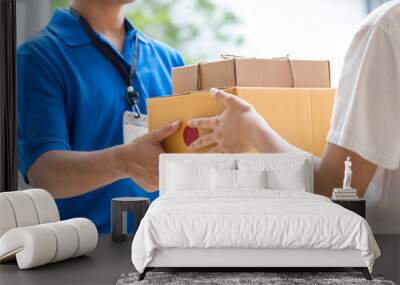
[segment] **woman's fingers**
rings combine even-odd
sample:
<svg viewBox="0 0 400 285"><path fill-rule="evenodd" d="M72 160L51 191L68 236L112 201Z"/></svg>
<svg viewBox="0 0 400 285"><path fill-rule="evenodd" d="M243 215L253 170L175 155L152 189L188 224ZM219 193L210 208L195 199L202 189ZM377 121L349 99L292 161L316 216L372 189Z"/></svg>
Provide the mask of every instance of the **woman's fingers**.
<svg viewBox="0 0 400 285"><path fill-rule="evenodd" d="M198 118L190 119L187 124L188 124L189 127L194 128L207 128L212 129L216 127L218 123L218 116L213 116L215 117L202 118Z"/></svg>
<svg viewBox="0 0 400 285"><path fill-rule="evenodd" d="M225 106L226 109L239 110L246 110L252 108L248 103L236 96L215 88L210 89L210 93L214 96L215 100ZM190 119L187 123L189 127L194 128L203 128L214 129L219 124L221 120L221 116L213 116L215 117L198 118Z"/></svg>
<svg viewBox="0 0 400 285"><path fill-rule="evenodd" d="M214 96L215 100L223 105L227 108L231 107L232 108L236 108L241 107L249 105L248 104L238 97L232 94L230 94L222 90L214 88L210 88L210 94Z"/></svg>
<svg viewBox="0 0 400 285"><path fill-rule="evenodd" d="M188 148L191 151L193 151L209 145L216 143L216 139L213 133L212 133L210 134L209 134L202 136L190 144Z"/></svg>

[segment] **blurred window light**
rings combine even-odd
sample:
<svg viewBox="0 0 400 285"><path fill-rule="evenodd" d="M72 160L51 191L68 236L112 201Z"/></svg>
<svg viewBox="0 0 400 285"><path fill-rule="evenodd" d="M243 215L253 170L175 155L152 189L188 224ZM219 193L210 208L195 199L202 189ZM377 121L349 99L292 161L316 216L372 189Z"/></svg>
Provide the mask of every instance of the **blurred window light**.
<svg viewBox="0 0 400 285"><path fill-rule="evenodd" d="M289 55L291 58L304 59L327 59L331 61L332 86L336 87L341 71L344 56L354 34L364 18L369 11L389 0L235 0L136 0L126 8L127 15L139 29L151 36L176 48L184 55L187 63L216 59L222 54L230 54L242 56L271 58ZM57 7L67 7L71 0L17 0L18 30L18 44L46 24L50 17L51 11Z"/></svg>

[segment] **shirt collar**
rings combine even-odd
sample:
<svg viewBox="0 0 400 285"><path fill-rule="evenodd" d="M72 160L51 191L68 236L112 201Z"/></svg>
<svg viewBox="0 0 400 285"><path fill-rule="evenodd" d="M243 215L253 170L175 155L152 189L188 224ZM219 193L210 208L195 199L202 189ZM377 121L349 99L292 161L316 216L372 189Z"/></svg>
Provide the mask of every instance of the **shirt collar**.
<svg viewBox="0 0 400 285"><path fill-rule="evenodd" d="M48 29L54 33L65 43L70 46L78 46L87 44L91 43L91 39L86 33L79 20L77 16L73 14L68 10L64 9L56 9L48 25ZM136 30L130 21L127 18L125 24L127 31L127 35L136 31ZM144 43L148 43L148 38L140 32L137 32L138 39Z"/></svg>
<svg viewBox="0 0 400 285"><path fill-rule="evenodd" d="M140 41L144 43L148 43L149 41L147 37L143 34L141 32L137 31L130 20L126 18L125 20L126 36L129 36L130 33L135 33L135 31L137 35L139 40Z"/></svg>

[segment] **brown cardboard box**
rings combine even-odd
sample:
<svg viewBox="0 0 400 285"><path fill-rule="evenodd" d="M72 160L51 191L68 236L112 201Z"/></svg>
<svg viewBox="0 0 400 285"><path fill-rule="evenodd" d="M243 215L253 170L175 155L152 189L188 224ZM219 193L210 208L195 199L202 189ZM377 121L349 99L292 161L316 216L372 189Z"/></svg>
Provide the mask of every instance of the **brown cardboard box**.
<svg viewBox="0 0 400 285"><path fill-rule="evenodd" d="M217 61L201 63L194 65L180 67L172 69L173 94L180 94L195 91L208 89L213 87L224 88L233 86L248 87L278 87L315 88L330 88L330 69L328 61L293 60L285 58L275 59L241 58L231 58Z"/></svg>
<svg viewBox="0 0 400 285"><path fill-rule="evenodd" d="M226 88L227 92L237 95L252 104L257 110L280 135L295 146L319 156L322 152L325 143L329 125L335 90L327 88L267 88L245 87ZM178 132L163 142L167 152L181 153L188 151L184 139L184 132L188 120L192 118L213 116L219 114L223 111L223 106L216 102L210 95L208 91L201 91L183 95L178 95L167 97L152 98L147 100L149 129L156 129L176 120L181 120L181 125ZM198 129L199 137L211 131L207 129ZM210 148L204 148L198 152L206 152Z"/></svg>

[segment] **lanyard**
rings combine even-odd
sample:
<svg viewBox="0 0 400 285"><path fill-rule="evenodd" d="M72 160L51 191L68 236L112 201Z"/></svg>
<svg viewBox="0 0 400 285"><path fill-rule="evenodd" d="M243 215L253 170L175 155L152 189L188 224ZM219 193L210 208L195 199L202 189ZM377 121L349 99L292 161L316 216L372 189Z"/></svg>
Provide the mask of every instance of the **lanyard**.
<svg viewBox="0 0 400 285"><path fill-rule="evenodd" d="M78 11L71 7L70 9L72 13L78 16L80 22L84 28L87 34L91 39L93 43L96 48L100 52L107 58L124 80L127 87L127 93L124 98L128 105L135 109L138 115L134 117L138 118L141 114L138 105L139 98L139 94L133 87L132 78L136 71L137 63L138 41L138 36L136 32L134 43L134 52L132 61L130 71L128 72L125 67L120 61L117 57L114 50L109 46L102 41L91 26L89 22L81 15L80 15Z"/></svg>

